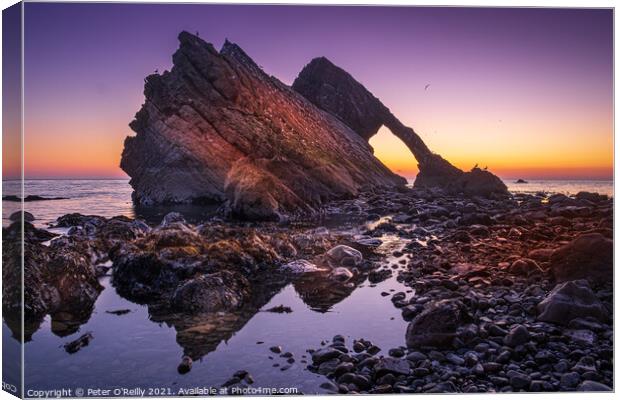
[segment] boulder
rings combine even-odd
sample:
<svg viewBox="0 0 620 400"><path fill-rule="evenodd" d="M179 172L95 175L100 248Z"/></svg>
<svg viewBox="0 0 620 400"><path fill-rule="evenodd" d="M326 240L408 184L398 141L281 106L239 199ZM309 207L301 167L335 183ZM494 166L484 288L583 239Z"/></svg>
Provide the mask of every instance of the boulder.
<svg viewBox="0 0 620 400"><path fill-rule="evenodd" d="M526 344L530 339L530 334L528 330L525 326L521 325L515 325L508 333L504 338L504 344L510 347L514 347Z"/></svg>
<svg viewBox="0 0 620 400"><path fill-rule="evenodd" d="M514 261L508 268L508 270L511 274L528 276L533 274L542 273L543 271L536 261L528 258L523 258Z"/></svg>
<svg viewBox="0 0 620 400"><path fill-rule="evenodd" d="M336 268L335 268L331 271L329 276L333 279L337 280L338 281L347 281L352 278L353 278L354 274L348 269L344 267L338 267Z"/></svg>
<svg viewBox="0 0 620 400"><path fill-rule="evenodd" d="M562 282L581 279L586 279L594 284L611 284L613 279L613 241L598 233L587 233L579 236L569 243L554 251L550 258L550 269L557 282Z"/></svg>
<svg viewBox="0 0 620 400"><path fill-rule="evenodd" d="M597 382L589 380L585 380L580 384L579 385L576 390L582 392L593 392L610 391L614 390L610 387L604 384Z"/></svg>
<svg viewBox="0 0 620 400"><path fill-rule="evenodd" d="M338 245L329 250L326 254L329 261L334 265L353 266L357 266L362 263L363 257L361 252L348 246L344 245Z"/></svg>
<svg viewBox="0 0 620 400"><path fill-rule="evenodd" d="M378 378L382 376L387 374L400 375L409 375L411 371L411 368L408 360L406 359L391 357L383 357L378 360L374 367L375 378Z"/></svg>
<svg viewBox="0 0 620 400"><path fill-rule="evenodd" d="M565 325L575 318L586 318L590 317L602 321L607 321L609 318L609 313L592 291L587 281L583 280L577 281L570 281L557 285L542 302L538 304L537 308L539 313L538 320L548 322Z"/></svg>
<svg viewBox="0 0 620 400"><path fill-rule="evenodd" d="M575 196L576 199L581 200L586 200L595 203L603 202L608 200L608 196L603 194L589 192L583 191L579 191Z"/></svg>
<svg viewBox="0 0 620 400"><path fill-rule="evenodd" d="M21 337L12 322L17 322L19 326L18 330L22 329L21 313L23 309L23 325L26 329L23 333L26 341L30 340L30 336L39 326L45 315L52 314L52 328L56 334L63 336L76 332L81 323L87 322L95 302L103 288L98 281L92 261L94 255L90 246L81 241L66 237L54 240L48 247L40 243L56 236L25 221L22 241L22 223L18 221L3 229L2 246L2 257L3 295L2 302L5 319L17 337ZM60 328L59 320L64 320Z"/></svg>
<svg viewBox="0 0 620 400"><path fill-rule="evenodd" d="M332 347L326 347L324 348L318 349L313 352L311 356L314 364L319 364L339 357L344 353L339 350Z"/></svg>
<svg viewBox="0 0 620 400"><path fill-rule="evenodd" d="M421 346L427 346L446 347L450 346L457 335L460 327L470 319L465 307L461 302L453 300L441 300L428 306L418 315L411 321L407 328L406 335L406 343L409 348L417 348Z"/></svg>
<svg viewBox="0 0 620 400"><path fill-rule="evenodd" d="M16 211L9 216L9 220L13 222L19 221L23 218L24 222L33 222L35 219L34 215L26 211Z"/></svg>
<svg viewBox="0 0 620 400"><path fill-rule="evenodd" d="M145 102L130 126L137 134L125 140L120 167L131 177L132 199L136 204L178 203L227 203L225 209L232 215L242 218L268 220L281 218L284 214L315 211L326 200L354 196L367 187L397 187L406 185L405 179L394 174L375 157L369 144L336 117L319 109L301 95L265 72L238 46L226 41L219 52L209 43L187 32L179 34L180 47L173 56L173 68L161 74L152 74L145 79Z"/></svg>
<svg viewBox="0 0 620 400"><path fill-rule="evenodd" d="M249 295L250 284L244 277L237 273L226 271L221 271L216 273L201 276L187 281L180 285L174 292L172 299L172 304L175 308L184 312L192 313L199 312L211 312L232 311L238 309Z"/></svg>

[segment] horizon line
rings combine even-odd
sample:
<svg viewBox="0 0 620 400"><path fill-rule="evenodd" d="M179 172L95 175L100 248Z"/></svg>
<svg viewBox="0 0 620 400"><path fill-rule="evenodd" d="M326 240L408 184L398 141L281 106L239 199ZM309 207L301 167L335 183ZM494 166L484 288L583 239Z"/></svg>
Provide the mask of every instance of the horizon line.
<svg viewBox="0 0 620 400"><path fill-rule="evenodd" d="M541 181L564 181L568 180L575 181L614 181L614 176L608 177L581 177L583 176L575 177L566 176L558 177L529 177L525 176L517 177L512 176L506 177L498 176L501 180L506 181L522 179L526 180ZM1 182L22 181L62 180L80 180L84 181L89 180L117 180L130 181L129 177L124 178L122 177L53 177L17 178L3 178ZM418 176L401 176L407 179L414 179Z"/></svg>

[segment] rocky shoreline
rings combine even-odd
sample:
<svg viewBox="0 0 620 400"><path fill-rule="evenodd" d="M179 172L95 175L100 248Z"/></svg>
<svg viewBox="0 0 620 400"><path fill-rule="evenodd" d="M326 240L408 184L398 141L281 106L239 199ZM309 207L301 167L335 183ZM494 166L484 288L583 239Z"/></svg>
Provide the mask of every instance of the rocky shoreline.
<svg viewBox="0 0 620 400"><path fill-rule="evenodd" d="M405 344L400 348L389 349L385 355L377 355L371 343L360 339L346 345L342 337L336 337L330 345L311 351L314 370L327 376L334 383L325 387L336 393L502 392L513 391L545 392L550 391L608 391L613 387L613 282L612 201L596 194L580 193L576 197L518 195L509 203L484 200L470 201L453 198L425 199L414 210L392 209L396 214L389 223L380 224L373 230L397 232L401 236L414 238L422 232L434 238L423 243L414 239L402 253L407 259L406 269L399 274L399 279L416 291L412 297L403 292L392 294L391 301L400 309L405 320L411 321L405 334Z"/></svg>
<svg viewBox="0 0 620 400"><path fill-rule="evenodd" d="M613 384L613 199L588 192L574 196L520 195L499 199L448 195L437 190L400 188L393 190L364 191L355 199L330 202L321 211L322 218L293 220L277 223L246 223L216 217L197 226L187 223L180 214L171 213L156 227L125 217L108 218L70 214L59 218L56 225L69 230L61 237L25 222L26 340L38 329L45 315L52 315L52 331L61 337L76 332L88 319L101 289L98 279L109 274L118 294L134 302L148 305L152 319L173 325L183 352L178 373L189 373L193 361L202 357L248 322L285 283L299 285L305 303L319 311L346 298L362 282L372 285L393 275L411 290L394 293L377 293L377 301L391 301L409 323L400 348L381 349L362 338L346 339L347 331L308 353L308 370L328 377L322 389L339 393L364 393L612 390ZM3 307L7 323L18 336L19 327L9 316L18 311L19 223L3 229ZM387 234L399 238L405 246L390 255L376 250ZM358 229L353 233L325 227L326 221L340 218L352 222ZM66 348L74 352L91 342L90 337ZM227 385L251 385L245 374Z"/></svg>

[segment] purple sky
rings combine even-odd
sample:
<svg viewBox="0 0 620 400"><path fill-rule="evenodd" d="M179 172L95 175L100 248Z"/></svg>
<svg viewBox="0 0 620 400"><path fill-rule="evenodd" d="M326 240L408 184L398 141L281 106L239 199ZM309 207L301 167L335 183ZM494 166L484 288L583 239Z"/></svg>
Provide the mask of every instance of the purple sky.
<svg viewBox="0 0 620 400"><path fill-rule="evenodd" d="M238 44L266 70L289 85L303 66L316 56L326 56L358 79L405 122L419 131L431 148L464 168L475 159L501 171L511 169L501 161L509 159L517 170L588 168L612 170L612 10L535 9L336 7L103 4L25 4L26 170L27 176L124 176L118 166L123 137L133 134L127 126L142 103L143 78L156 69L170 69L179 31L200 32L200 36L219 48L226 38ZM511 144L510 140L530 141L536 149ZM426 83L432 83L429 92L422 90ZM549 151L557 151L545 159Z"/></svg>

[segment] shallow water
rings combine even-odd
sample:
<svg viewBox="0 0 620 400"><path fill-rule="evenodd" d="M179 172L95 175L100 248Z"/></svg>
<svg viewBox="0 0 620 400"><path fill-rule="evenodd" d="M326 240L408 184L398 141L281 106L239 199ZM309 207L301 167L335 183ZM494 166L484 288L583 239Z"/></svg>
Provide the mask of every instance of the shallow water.
<svg viewBox="0 0 620 400"><path fill-rule="evenodd" d="M132 190L127 179L118 179L114 180L27 180L24 184L25 195L37 195L47 197L68 197L69 199L60 200L25 202L25 210L36 216L35 226L46 227L60 216L70 213L92 214L107 217L122 215L141 218L151 224L158 224L166 213L173 211L181 212L189 222L199 222L217 211L218 206L206 206L185 205L158 207L136 207L132 204L131 197ZM524 184L516 184L514 180L504 180L511 192L534 193L541 192L552 193L575 194L582 190L613 196L613 181L581 180L532 180ZM13 212L19 210L20 204L15 202L3 201L3 226L10 224L9 217ZM20 181L3 181L3 195L20 195Z"/></svg>
<svg viewBox="0 0 620 400"><path fill-rule="evenodd" d="M109 218L114 216L123 215L133 218L140 218L151 224L158 224L167 213L173 211L181 212L189 222L199 222L214 213L218 207L212 206L183 205L150 207L135 207L130 199L132 190L127 179L117 179L115 180L27 180L24 184L25 196L32 195L47 197L67 197L67 199L26 202L24 208L36 217L35 225L44 228L55 222L58 217L70 213L79 213L87 215L97 215ZM11 214L19 209L21 203L8 201L3 201L3 227L10 223L9 218ZM12 195L20 196L20 181L3 181L3 196Z"/></svg>
<svg viewBox="0 0 620 400"><path fill-rule="evenodd" d="M299 293L305 290L300 282L289 283L278 292L238 330L232 332L230 338L221 341L215 350L196 360L190 373L180 376L176 368L185 350L176 342L176 329L164 323L153 322L146 306L137 305L120 297L110 283L109 276L100 280L105 288L99 297L90 320L75 333L61 338L52 333L49 316L25 347L26 388L40 390L58 388L139 388L167 387L165 394L175 395L180 388L207 387L219 387L237 371L243 369L249 371L255 380L254 387L294 388L301 393L321 393L325 391L318 386L327 378L309 371L301 360L310 360L307 349L321 347L321 340L330 341L335 334L344 334L350 346L353 339L366 338L381 347L384 355L391 348L403 345L406 326L398 309L394 307L388 297L380 296L381 292L409 291L408 298L414 293L397 281L395 275L373 287L366 281L351 291L347 297L327 307L304 303ZM95 340L75 354L67 354L61 346L86 332L91 332ZM284 352L289 351L294 354L296 362L285 372L279 368L287 364L286 360L268 350L272 346L282 346ZM381 250L387 252L400 248L404 243L390 237L385 237ZM280 305L289 306L294 312L281 314L262 311ZM105 311L130 308L131 313L118 316ZM391 256L387 259L392 264L398 260ZM15 347L16 342L12 338L11 347ZM272 367L277 362L280 367Z"/></svg>

